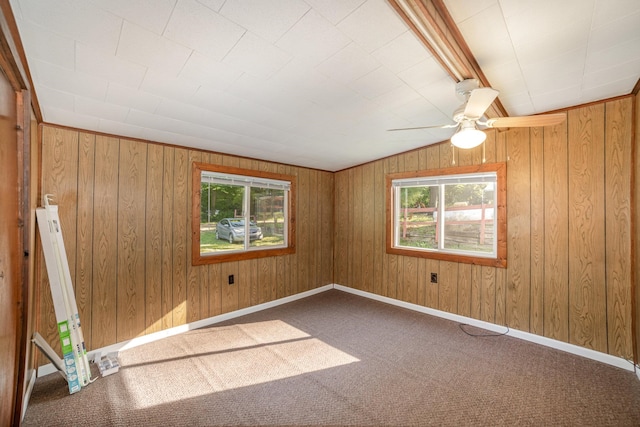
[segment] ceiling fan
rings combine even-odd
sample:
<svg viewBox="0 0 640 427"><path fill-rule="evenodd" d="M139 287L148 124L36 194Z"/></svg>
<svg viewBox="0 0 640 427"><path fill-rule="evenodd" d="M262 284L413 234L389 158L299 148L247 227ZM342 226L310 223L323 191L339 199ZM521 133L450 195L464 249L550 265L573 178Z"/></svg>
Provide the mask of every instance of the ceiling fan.
<svg viewBox="0 0 640 427"><path fill-rule="evenodd" d="M458 148L472 148L481 144L486 138L486 134L477 128L479 126L486 128L531 127L555 125L560 123L566 119L566 113L557 113L531 116L505 117L482 120L484 114L497 97L500 92L489 87L481 88L477 79L466 79L455 84L457 96L465 102L453 112L453 119L455 123L443 125L396 129L390 129L389 131L411 130L435 128L457 128L451 139L451 143Z"/></svg>

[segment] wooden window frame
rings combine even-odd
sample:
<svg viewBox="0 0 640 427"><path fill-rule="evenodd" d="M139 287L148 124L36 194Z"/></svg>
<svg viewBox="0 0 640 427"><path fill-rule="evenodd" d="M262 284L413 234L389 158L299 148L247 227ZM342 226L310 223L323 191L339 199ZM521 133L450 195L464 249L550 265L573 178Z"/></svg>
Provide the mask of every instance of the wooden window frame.
<svg viewBox="0 0 640 427"><path fill-rule="evenodd" d="M293 254L296 249L295 217L296 205L295 201L296 191L296 176L240 168L194 162L192 168L192 265L203 265L260 258ZM290 183L288 202L287 246L283 247L247 250L240 252L212 254L202 255L200 251L200 219L201 197L201 174L206 171L246 176L286 181Z"/></svg>
<svg viewBox="0 0 640 427"><path fill-rule="evenodd" d="M386 253L391 254L464 263L502 268L507 268L507 226L506 203L507 197L506 190L507 186L506 179L506 162L488 164L406 172L390 174L386 175ZM434 251L414 250L404 247L400 248L393 245L394 240L393 201L393 180L401 179L478 173L495 171L497 180L496 185L497 204L496 208L497 234L497 252L496 257L482 257L470 255L456 254Z"/></svg>

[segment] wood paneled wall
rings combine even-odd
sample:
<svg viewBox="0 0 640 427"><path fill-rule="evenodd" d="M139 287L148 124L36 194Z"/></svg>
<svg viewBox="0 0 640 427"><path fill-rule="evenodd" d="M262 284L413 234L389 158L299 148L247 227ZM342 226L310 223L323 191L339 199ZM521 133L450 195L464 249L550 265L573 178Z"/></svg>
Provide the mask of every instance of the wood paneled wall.
<svg viewBox="0 0 640 427"><path fill-rule="evenodd" d="M59 209L64 239L87 347L91 350L154 332L291 295L333 282L333 225L334 179L332 173L138 141L123 139L45 125L42 129L42 194L52 194ZM191 165L194 161L296 175L298 180L297 201L297 251L291 255L200 266L191 266L190 224L191 198ZM44 263L40 261L40 312L38 330L58 350L59 342ZM235 285L227 285L228 274L235 274Z"/></svg>
<svg viewBox="0 0 640 427"><path fill-rule="evenodd" d="M640 140L638 136L640 129L640 97L636 93L635 100L635 113L634 152L635 170L634 179L631 184L634 189L634 206L635 210L633 235L632 236L633 247L635 254L635 264L633 269L635 289L634 321L635 331L635 357L636 365L640 366L640 272L636 271L640 268Z"/></svg>
<svg viewBox="0 0 640 427"><path fill-rule="evenodd" d="M450 144L442 143L339 172L335 175L335 283L405 301L510 327L629 359L633 358L632 327L631 179L633 132L633 96L569 110L567 122L552 127L490 131L485 144L487 162L507 161L507 189L508 267L503 269L385 254L384 176L388 173L449 167L454 154L457 166L482 163L482 148L452 151ZM438 273L438 284L429 283L430 272Z"/></svg>

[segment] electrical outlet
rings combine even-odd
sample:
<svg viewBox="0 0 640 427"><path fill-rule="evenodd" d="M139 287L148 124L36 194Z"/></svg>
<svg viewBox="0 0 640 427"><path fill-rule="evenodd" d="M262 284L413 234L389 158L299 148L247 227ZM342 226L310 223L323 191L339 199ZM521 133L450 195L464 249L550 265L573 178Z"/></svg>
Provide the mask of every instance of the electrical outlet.
<svg viewBox="0 0 640 427"><path fill-rule="evenodd" d="M234 275L229 275L228 278L228 283L229 285L233 285L234 283Z"/></svg>
<svg viewBox="0 0 640 427"><path fill-rule="evenodd" d="M431 283L435 283L434 284L438 282L437 275L437 273L431 273Z"/></svg>

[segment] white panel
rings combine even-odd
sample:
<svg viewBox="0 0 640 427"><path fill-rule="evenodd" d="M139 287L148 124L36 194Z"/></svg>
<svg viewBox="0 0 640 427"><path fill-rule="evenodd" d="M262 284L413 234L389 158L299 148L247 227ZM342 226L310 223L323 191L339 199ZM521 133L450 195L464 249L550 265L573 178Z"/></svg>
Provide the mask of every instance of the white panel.
<svg viewBox="0 0 640 427"><path fill-rule="evenodd" d="M144 91L156 95L172 99L187 100L194 95L199 86L198 84L188 80L176 77L154 70L148 70L144 78L141 88Z"/></svg>
<svg viewBox="0 0 640 427"><path fill-rule="evenodd" d="M28 59L37 59L48 62L70 69L74 69L75 65L75 44L74 40L68 37L61 36L35 24L29 21L27 21L21 24L20 29L21 39L23 43L25 50L28 54Z"/></svg>
<svg viewBox="0 0 640 427"><path fill-rule="evenodd" d="M430 52L416 37L412 32L408 31L378 49L371 54L390 70L397 73L405 70L432 56Z"/></svg>
<svg viewBox="0 0 640 427"><path fill-rule="evenodd" d="M492 6L496 6L498 4L498 0L445 0L444 2L447 9L454 20L458 24L476 15L486 9Z"/></svg>
<svg viewBox="0 0 640 427"><path fill-rule="evenodd" d="M146 129L144 128L127 124L120 121L113 121L100 118L98 125L98 131L111 134L116 135L132 138L144 138Z"/></svg>
<svg viewBox="0 0 640 427"><path fill-rule="evenodd" d="M384 67L379 67L379 68L353 82L350 86L367 98L372 99L383 94L391 91L396 88L404 85L403 81L390 71Z"/></svg>
<svg viewBox="0 0 640 427"><path fill-rule="evenodd" d="M582 26L586 20L590 24L595 0L564 0L560 2L553 0L538 0L534 2L517 0L502 0L500 4L505 17L512 41L516 47L533 41L537 39L549 39L548 35L564 32L568 28L576 28L576 23Z"/></svg>
<svg viewBox="0 0 640 427"><path fill-rule="evenodd" d="M564 107L569 103L569 105L578 105L585 102L581 93L581 89L579 85L575 85L573 86L568 86L559 90L542 93L538 92L532 96L532 101L536 112L542 112L554 110Z"/></svg>
<svg viewBox="0 0 640 427"><path fill-rule="evenodd" d="M214 112L187 104L174 101L165 100L160 105L157 110L156 114L206 127L236 134L259 138L265 140L282 140L288 137L287 133L265 126L256 124L224 114Z"/></svg>
<svg viewBox="0 0 640 427"><path fill-rule="evenodd" d="M424 98L420 97L409 102L398 106L394 109L394 113L412 123L410 127L425 126L437 126L454 123L450 116L447 116L431 103Z"/></svg>
<svg viewBox="0 0 640 427"><path fill-rule="evenodd" d="M284 90L280 87L275 87L271 85L265 85L263 81L247 75L243 75L229 87L228 92L238 97L279 112L284 112L292 115L292 120L299 119L300 115L315 113L322 110L318 106L294 93Z"/></svg>
<svg viewBox="0 0 640 427"><path fill-rule="evenodd" d="M125 120L129 111L129 108L94 100L93 99L76 96L75 101L75 111L81 114L110 120L121 121Z"/></svg>
<svg viewBox="0 0 640 427"><path fill-rule="evenodd" d="M90 47L76 42L76 70L80 72L103 78L126 86L139 87L146 72L146 67L118 58L113 55L107 55L95 50Z"/></svg>
<svg viewBox="0 0 640 427"><path fill-rule="evenodd" d="M99 118L97 117L80 114L76 112L55 108L47 108L43 109L43 120L49 123L93 131L97 131L98 128Z"/></svg>
<svg viewBox="0 0 640 427"><path fill-rule="evenodd" d="M100 100L105 98L107 86L107 80L89 75L72 71L52 64L35 60L31 60L30 66L34 81L36 92L40 86L47 86L53 89Z"/></svg>
<svg viewBox="0 0 640 427"><path fill-rule="evenodd" d="M623 16L606 24L600 26L592 31L589 38L589 52L595 53L612 47L619 44L635 40L637 45L640 41L640 12ZM617 58L616 62L628 60L628 55Z"/></svg>
<svg viewBox="0 0 640 427"><path fill-rule="evenodd" d="M290 115L274 111L260 105L255 104L232 95L228 93L204 87L200 87L193 98L193 104L214 112L225 114L232 117L240 118L281 130L288 130L294 125Z"/></svg>
<svg viewBox="0 0 640 427"><path fill-rule="evenodd" d="M407 84L414 89L418 89L441 80L448 76L448 75L434 57L430 57L411 67L399 73L398 76Z"/></svg>
<svg viewBox="0 0 640 427"><path fill-rule="evenodd" d="M116 48L122 23L122 19L111 14L92 7L82 0L54 1L21 0L21 8L25 16L25 20L31 20L37 24L63 36L69 37L97 49L113 54Z"/></svg>
<svg viewBox="0 0 640 427"><path fill-rule="evenodd" d="M586 46L550 59L532 64L522 68L522 72L527 82L528 89L534 93L538 94L562 89L579 83L584 73L584 59L586 56ZM548 70L554 70L554 73L549 73Z"/></svg>
<svg viewBox="0 0 640 427"><path fill-rule="evenodd" d="M75 98L73 94L49 88L49 87L40 85L37 92L38 99L39 105L54 105L61 109L70 111L74 111Z"/></svg>
<svg viewBox="0 0 640 427"><path fill-rule="evenodd" d="M610 76L615 76L617 81L630 79L633 80L637 80L640 67L640 59L633 59L628 62L619 63L610 67L598 69L597 71L589 72L584 75L582 86L584 90L604 85L602 84L608 85L614 82ZM621 94L626 94L631 93L634 83L625 90L627 91L617 92L614 96Z"/></svg>
<svg viewBox="0 0 640 427"><path fill-rule="evenodd" d="M153 113L159 104L162 98L148 93L137 90L111 82L108 86L105 100L112 104L129 107L135 109Z"/></svg>
<svg viewBox="0 0 640 427"><path fill-rule="evenodd" d="M640 11L640 3L636 0L596 0L595 10L593 14L593 28L595 29L609 24L613 21L636 14ZM638 22L636 17L636 23Z"/></svg>
<svg viewBox="0 0 640 427"><path fill-rule="evenodd" d="M297 58L303 60L311 65L316 65L337 52L347 45L351 40L334 27L325 19L316 12L311 10L286 33L282 37L276 44L276 45Z"/></svg>
<svg viewBox="0 0 640 427"><path fill-rule="evenodd" d="M342 83L346 84L355 80L361 77L380 66L379 62L356 44L352 43L318 66L317 70L324 75Z"/></svg>
<svg viewBox="0 0 640 427"><path fill-rule="evenodd" d="M487 66L494 66L515 59L515 54L507 26L502 16L500 6L496 4L482 10L478 13L458 24L458 27L463 34L469 34L474 36L465 38L467 43L472 51L475 58L483 70ZM491 21L491 25L486 24Z"/></svg>
<svg viewBox="0 0 640 427"><path fill-rule="evenodd" d="M182 68L192 52L190 49L171 41L141 27L125 21L123 25L120 40L117 51L117 57L121 58L128 61L149 67L162 69L167 74L177 74Z"/></svg>
<svg viewBox="0 0 640 427"><path fill-rule="evenodd" d="M306 3L300 0L272 0L268 1L258 0L235 0L226 2L220 11L221 15L238 24L271 43L275 42L299 20L310 8Z"/></svg>
<svg viewBox="0 0 640 427"><path fill-rule="evenodd" d="M174 8L176 0L115 0L88 0L88 2L97 8L110 12L115 15L127 20L159 35L162 33Z"/></svg>
<svg viewBox="0 0 640 427"><path fill-rule="evenodd" d="M366 0L306 0L307 3L311 5L314 9L334 25L337 24L362 4Z"/></svg>
<svg viewBox="0 0 640 427"><path fill-rule="evenodd" d="M194 0L181 0L177 4L163 35L167 38L208 55L215 59L222 59L235 44L246 30L216 13L207 7Z"/></svg>
<svg viewBox="0 0 640 427"><path fill-rule="evenodd" d="M194 51L189 58L180 73L179 78L189 81L195 84L202 85L217 89L225 89L232 83L242 74L242 70L225 63L220 62L204 55L198 52Z"/></svg>
<svg viewBox="0 0 640 427"><path fill-rule="evenodd" d="M225 0L199 0L197 1L212 10L219 13L221 8L225 2Z"/></svg>
<svg viewBox="0 0 640 427"><path fill-rule="evenodd" d="M377 49L385 45L407 30L405 23L398 16L395 11L387 2L378 0L368 0L351 14L338 24L337 28L341 30L355 41L368 52L372 52Z"/></svg>
<svg viewBox="0 0 640 427"><path fill-rule="evenodd" d="M386 93L376 97L372 100L383 108L393 111L395 108L423 98L413 89L404 84Z"/></svg>
<svg viewBox="0 0 640 427"><path fill-rule="evenodd" d="M595 100L604 99L616 96L629 94L638 80L637 76L634 76L613 81L609 81L603 85L587 87L582 90L583 99Z"/></svg>
<svg viewBox="0 0 640 427"><path fill-rule="evenodd" d="M461 102L456 95L455 88L455 82L448 76L445 78L419 89L418 92L448 117L451 117L454 110L460 106Z"/></svg>
<svg viewBox="0 0 640 427"><path fill-rule="evenodd" d="M246 32L239 41L225 57L222 62L235 68L240 69L249 74L260 77L267 77L274 73L291 60L291 56L277 47L268 43L261 38L256 36L249 32Z"/></svg>

